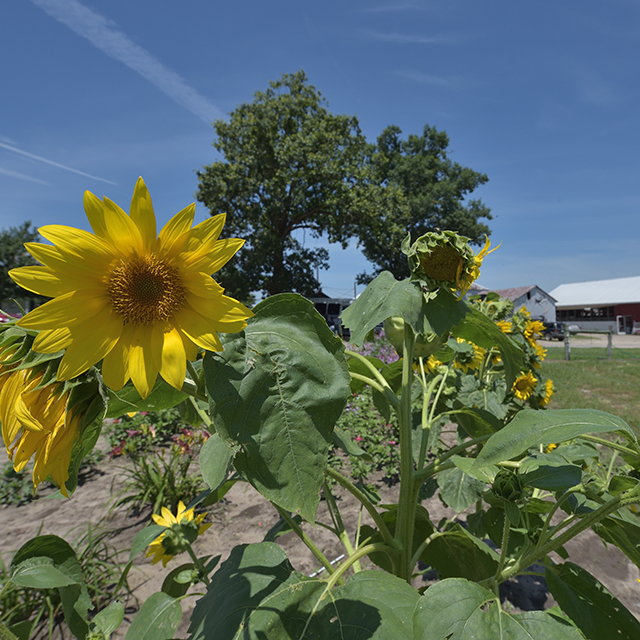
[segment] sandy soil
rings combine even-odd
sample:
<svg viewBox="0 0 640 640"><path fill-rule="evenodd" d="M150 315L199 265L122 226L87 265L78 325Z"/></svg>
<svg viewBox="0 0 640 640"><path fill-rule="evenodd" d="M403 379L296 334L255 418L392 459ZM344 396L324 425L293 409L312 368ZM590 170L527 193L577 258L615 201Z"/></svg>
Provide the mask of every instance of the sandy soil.
<svg viewBox="0 0 640 640"><path fill-rule="evenodd" d="M53 500L41 498L31 504L19 507L0 507L0 538L3 550L16 550L25 542L38 533L53 533L72 541L85 530L88 522L119 531L112 541L119 549L128 549L135 535L149 520L149 513L136 517L127 514L125 510L110 510L111 498L122 486L122 471L117 463L104 460L99 467L99 472L88 478L70 500ZM259 542L278 519L275 509L247 484L236 484L222 503L215 506L209 516L214 525L194 544L197 555L222 554L223 561L234 546L244 543ZM606 548L595 534L587 532L567 547L573 561L583 566L604 583L636 616L640 619L640 588L636 579L640 577L640 571L615 548ZM504 593L517 609L545 608L554 604L542 580L521 579L504 586ZM152 565L140 554L130 580L136 596L140 602L159 589L165 576L180 559L175 560L165 569L160 565ZM292 533L278 539L296 569L310 575L319 568L317 561ZM330 560L344 552L341 546L326 529L307 526L307 531ZM354 527L358 517L358 505L347 495L338 490L340 508L345 522ZM424 503L435 523L444 516L453 517L454 513L435 498ZM183 600L184 617L175 638L186 638L190 613L195 603L195 597ZM383 502L396 501L398 486L388 489L381 484ZM112 638L123 638L134 610L129 610L123 626ZM329 522L322 502L318 518ZM11 555L4 551L4 561L8 563Z"/></svg>

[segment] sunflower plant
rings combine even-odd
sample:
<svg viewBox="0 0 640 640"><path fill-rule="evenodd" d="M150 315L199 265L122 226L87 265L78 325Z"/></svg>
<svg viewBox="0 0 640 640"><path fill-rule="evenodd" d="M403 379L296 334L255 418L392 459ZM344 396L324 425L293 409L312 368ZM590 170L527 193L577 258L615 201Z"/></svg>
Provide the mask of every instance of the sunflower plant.
<svg viewBox="0 0 640 640"><path fill-rule="evenodd" d="M553 388L538 378L537 325L523 313L496 315L502 306L494 299L477 306L462 299L489 252L489 242L475 255L466 238L450 232L431 234L402 244L413 275L403 282L383 271L341 316L358 348L386 320L400 358L393 363L346 348L308 301L296 294L276 294L250 310L226 295L212 276L240 247L242 241L218 238L225 218L219 215L192 228L193 206L182 210L157 234L149 191L139 180L128 214L109 200L85 194L85 207L94 233L53 226L39 230L52 244L26 246L42 266L15 269L11 276L29 290L52 299L0 333L0 406L4 443L17 467L34 457L34 484L50 478L65 496L76 490L75 470L94 444L104 418L180 405L199 417L211 434L200 451L200 470L208 489L174 513L166 508L133 540L130 563L143 551L164 564L183 551L191 560L169 572L162 588L140 607L125 638L172 638L182 616L181 599L197 598L188 629L191 640L247 639L376 638L393 640L437 638L590 639L640 637L640 624L604 585L568 557L565 543L589 528L639 566L640 521L633 506L640 502L640 444L624 420L599 411L546 409ZM327 461L333 445L357 460L368 453L336 426L352 395L368 386L381 417L398 425L399 496L396 504L383 504ZM14 557L9 574L10 585L58 589L70 629L78 639L108 638L123 619L117 602L93 612L83 597L82 577L61 539L43 535L30 541ZM218 501L237 481L249 484L276 508L281 520L261 543L237 546L224 561L214 553L199 558L191 546L198 535L206 545L201 509ZM544 575L559 612L509 613L502 608L499 586L508 579L533 572ZM325 571L310 577L295 570L275 538L284 531L293 532ZM346 523L330 488L338 485L362 505L363 518ZM313 542L318 525L334 533L345 551L335 563ZM454 520L432 521L424 499L435 492L460 515ZM332 520L324 523L317 511L323 495ZM0 625L0 637L14 639L22 630ZM614 452L606 469L597 463L603 449ZM438 572L434 583L421 580L425 570Z"/></svg>

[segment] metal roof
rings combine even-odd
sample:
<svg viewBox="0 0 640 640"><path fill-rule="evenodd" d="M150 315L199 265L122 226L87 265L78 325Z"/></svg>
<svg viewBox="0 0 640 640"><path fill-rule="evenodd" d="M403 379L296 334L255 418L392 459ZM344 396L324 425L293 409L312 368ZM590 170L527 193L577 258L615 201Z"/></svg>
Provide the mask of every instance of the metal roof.
<svg viewBox="0 0 640 640"><path fill-rule="evenodd" d="M558 307L584 307L636 303L640 303L640 276L566 284L559 286L550 293L556 299Z"/></svg>
<svg viewBox="0 0 640 640"><path fill-rule="evenodd" d="M536 285L532 285L528 286L518 287L503 289L498 289L494 290L501 298L505 298L514 301L523 296L529 292L537 289L547 296L553 298L554 296L545 292Z"/></svg>

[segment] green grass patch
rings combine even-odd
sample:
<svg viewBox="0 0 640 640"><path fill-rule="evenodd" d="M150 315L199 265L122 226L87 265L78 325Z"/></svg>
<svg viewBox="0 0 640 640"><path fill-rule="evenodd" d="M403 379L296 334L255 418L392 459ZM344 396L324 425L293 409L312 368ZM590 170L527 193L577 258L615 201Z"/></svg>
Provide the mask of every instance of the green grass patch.
<svg viewBox="0 0 640 640"><path fill-rule="evenodd" d="M571 348L571 361L564 361L564 348L553 347L549 349L541 370L542 375L553 380L556 391L550 404L550 409L585 408L602 410L624 419L640 436L640 349L613 349L611 361L607 359L606 348Z"/></svg>

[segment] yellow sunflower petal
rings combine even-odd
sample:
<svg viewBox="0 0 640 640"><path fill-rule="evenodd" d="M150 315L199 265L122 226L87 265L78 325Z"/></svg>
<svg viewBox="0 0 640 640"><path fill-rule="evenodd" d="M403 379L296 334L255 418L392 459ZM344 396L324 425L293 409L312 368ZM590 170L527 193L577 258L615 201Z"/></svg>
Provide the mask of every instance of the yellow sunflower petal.
<svg viewBox="0 0 640 640"><path fill-rule="evenodd" d="M95 235L83 230L59 225L47 225L39 228L39 234L57 246L56 248L71 256L75 257L81 264L85 262L88 264L103 268L105 263L113 259L113 249L107 242Z"/></svg>
<svg viewBox="0 0 640 640"><path fill-rule="evenodd" d="M176 520L179 524L181 522L183 514L184 514L185 510L185 506L182 500L180 500L177 507Z"/></svg>
<svg viewBox="0 0 640 640"><path fill-rule="evenodd" d="M104 310L108 303L108 299L104 295L104 291L100 290L85 289L80 291L73 291L62 295L38 307L19 320L17 324L25 328L38 329L55 329L61 326L72 326L99 314Z"/></svg>
<svg viewBox="0 0 640 640"><path fill-rule="evenodd" d="M72 340L70 330L65 327L57 329L49 329L40 331L33 342L32 349L38 353L55 353L64 350L70 345Z"/></svg>
<svg viewBox="0 0 640 640"><path fill-rule="evenodd" d="M48 245L36 243L25 243L25 247L34 258L57 273L76 280L83 282L83 288L88 288L98 286L104 274L104 265L100 264L85 264L83 268L79 269L77 258L73 259L69 262L69 256L62 251L55 247Z"/></svg>
<svg viewBox="0 0 640 640"><path fill-rule="evenodd" d="M198 535L200 535L203 533L212 526L212 523L201 524L198 530Z"/></svg>
<svg viewBox="0 0 640 640"><path fill-rule="evenodd" d="M212 299L223 294L224 288L220 285L210 276L203 272L186 272L181 275L182 281L187 290L196 296L206 299Z"/></svg>
<svg viewBox="0 0 640 640"><path fill-rule="evenodd" d="M83 201L85 212L92 228L96 235L106 239L108 238L108 234L105 220L104 209L104 203L95 195L89 191L85 191Z"/></svg>
<svg viewBox="0 0 640 640"><path fill-rule="evenodd" d="M144 251L151 253L156 249L156 221L152 201L149 192L143 179L139 177L135 186L130 208L130 217L139 230L142 240Z"/></svg>
<svg viewBox="0 0 640 640"><path fill-rule="evenodd" d="M121 317L114 313L105 310L98 318L74 327L70 332L72 342L67 348L64 356L59 366L57 376L58 380L69 380L83 373L106 356L113 348L120 338L123 330L123 325ZM94 330L99 325L99 331Z"/></svg>
<svg viewBox="0 0 640 640"><path fill-rule="evenodd" d="M156 514L152 514L152 518L157 525L163 526L168 528L171 526L171 522L166 520L161 516ZM159 541L156 538L156 542L155 542L151 544L155 544Z"/></svg>
<svg viewBox="0 0 640 640"><path fill-rule="evenodd" d="M130 339L128 357L128 373L137 391L143 399L147 397L153 388L159 372L158 364L161 360L162 355L162 344L158 339L145 325L135 327Z"/></svg>
<svg viewBox="0 0 640 640"><path fill-rule="evenodd" d="M105 222L109 240L116 247L125 255L138 254L143 253L143 243L140 231L133 221L117 204L105 197L104 199L105 217Z"/></svg>
<svg viewBox="0 0 640 640"><path fill-rule="evenodd" d="M124 328L119 341L114 346L110 352L105 356L102 365L102 375L104 383L111 389L115 391L122 389L129 379L128 363L130 339L130 335L135 326L127 324Z"/></svg>
<svg viewBox="0 0 640 640"><path fill-rule="evenodd" d="M235 254L246 242L241 239L234 238L215 241L204 250L190 256L187 251L180 254L176 260L180 260L184 270L200 272L207 274L213 274L221 269Z"/></svg>
<svg viewBox="0 0 640 640"><path fill-rule="evenodd" d="M71 291L83 288L88 288L92 282L86 278L80 277L76 279L68 276L62 277L47 266L27 266L13 269L8 272L9 276L20 286L25 289L44 296L51 297L62 295Z"/></svg>
<svg viewBox="0 0 640 640"><path fill-rule="evenodd" d="M220 296L215 299L205 301L204 299L187 293L186 299L189 304L200 315L206 318L211 329L217 332L234 333L242 330L246 327L247 319L253 316L252 312L240 302L232 298L225 296Z"/></svg>
<svg viewBox="0 0 640 640"><path fill-rule="evenodd" d="M226 218L226 214L219 214L208 219L190 229L184 234L176 240L167 255L168 258L175 259L176 264L178 264L189 270L193 269L192 265L196 263L204 256L211 252L224 225Z"/></svg>
<svg viewBox="0 0 640 640"><path fill-rule="evenodd" d="M183 339L178 329L157 324L153 328L153 332L159 335L153 339L163 342L160 360L158 364L160 374L165 381L177 389L181 389L185 380L186 372L186 354Z"/></svg>
<svg viewBox="0 0 640 640"><path fill-rule="evenodd" d="M171 524L177 524L178 522L169 509L165 507L161 507L161 513L165 521L169 522L171 526Z"/></svg>
<svg viewBox="0 0 640 640"><path fill-rule="evenodd" d="M179 212L170 219L160 231L157 242L157 250L158 254L163 256L171 250L177 239L183 236L191 227L195 213L195 202Z"/></svg>
<svg viewBox="0 0 640 640"><path fill-rule="evenodd" d="M189 338L196 344L204 349L215 351L223 351L222 345L215 331L212 327L211 321L203 317L195 311L187 304L175 314L173 321L178 328Z"/></svg>

